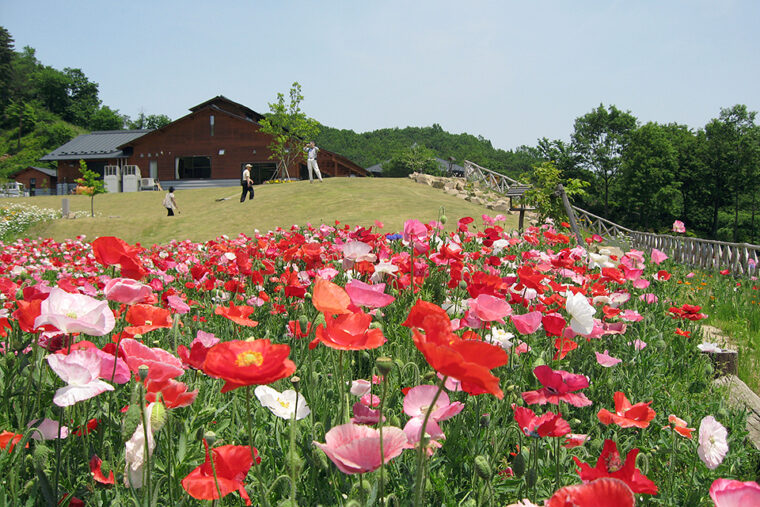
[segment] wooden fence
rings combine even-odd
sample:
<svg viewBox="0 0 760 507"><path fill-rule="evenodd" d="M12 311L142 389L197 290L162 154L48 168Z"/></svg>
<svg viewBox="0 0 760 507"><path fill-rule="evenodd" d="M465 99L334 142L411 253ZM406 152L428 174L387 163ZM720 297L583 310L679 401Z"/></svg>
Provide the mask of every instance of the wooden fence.
<svg viewBox="0 0 760 507"><path fill-rule="evenodd" d="M464 165L464 177L466 181L478 183L495 192L506 194L512 185L522 185L521 183L507 176L482 167L472 162L465 160Z"/></svg>
<svg viewBox="0 0 760 507"><path fill-rule="evenodd" d="M760 267L760 246L744 243L732 243L702 239L649 233L631 230L577 207L571 206L580 227L593 234L598 234L603 237L621 239L627 242L633 248L649 251L655 248L665 253L674 261L709 270L728 270L735 275L757 275Z"/></svg>

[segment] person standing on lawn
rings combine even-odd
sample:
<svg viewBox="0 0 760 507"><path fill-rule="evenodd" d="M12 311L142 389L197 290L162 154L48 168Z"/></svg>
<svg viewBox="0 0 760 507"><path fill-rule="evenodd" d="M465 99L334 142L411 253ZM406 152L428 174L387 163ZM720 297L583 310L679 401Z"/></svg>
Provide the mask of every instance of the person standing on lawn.
<svg viewBox="0 0 760 507"><path fill-rule="evenodd" d="M174 216L174 210L176 209L178 213L180 213L175 199L174 192L175 188L171 186L168 193L166 195L163 202L163 206L167 209L167 216Z"/></svg>
<svg viewBox="0 0 760 507"><path fill-rule="evenodd" d="M240 200L241 204L246 200L246 196L249 195L250 200L254 199L253 179L252 181L250 172L252 165L247 163L244 168L243 173L241 179L242 192Z"/></svg>
<svg viewBox="0 0 760 507"><path fill-rule="evenodd" d="M316 146L314 141L311 141L304 149L307 153L307 166L309 174L309 180L311 184L313 181L313 172L315 172L320 182L323 182L321 175L317 162L317 155L320 149Z"/></svg>

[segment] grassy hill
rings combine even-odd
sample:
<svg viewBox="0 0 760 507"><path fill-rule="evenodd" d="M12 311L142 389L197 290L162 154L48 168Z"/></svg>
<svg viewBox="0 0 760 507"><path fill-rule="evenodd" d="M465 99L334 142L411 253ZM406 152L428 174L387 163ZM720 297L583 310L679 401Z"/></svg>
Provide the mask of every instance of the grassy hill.
<svg viewBox="0 0 760 507"><path fill-rule="evenodd" d="M239 202L240 188L216 188L179 191L175 193L181 215L166 218L166 211L162 206L163 192L104 194L95 197L95 218L62 219L39 225L25 233L27 237L49 237L58 240L84 235L89 239L106 235L115 235L131 243L140 242L144 245L167 242L171 239L201 241L212 239L224 234L232 236L242 233L253 235L256 229L263 232L279 227L287 228L294 224L334 224L335 220L351 225L373 226L376 220L384 223L383 231L389 233L401 231L405 220L415 218L426 223L438 218L439 208L443 205L448 219L447 230L453 230L459 217L470 216L479 219L481 214L497 215L492 210L449 195L440 190L404 179L348 178L330 178L321 183L310 184L306 181L283 184L256 186L254 201ZM38 207L60 209L63 196L41 196L31 198L2 200L6 202L34 204ZM90 198L86 196L67 196L72 211L90 210ZM510 216L504 228L517 228L517 216Z"/></svg>

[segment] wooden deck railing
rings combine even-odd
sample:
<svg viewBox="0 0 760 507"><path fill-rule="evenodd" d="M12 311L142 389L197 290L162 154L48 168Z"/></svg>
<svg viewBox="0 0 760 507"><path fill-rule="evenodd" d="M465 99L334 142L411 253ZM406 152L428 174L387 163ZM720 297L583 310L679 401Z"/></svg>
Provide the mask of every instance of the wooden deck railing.
<svg viewBox="0 0 760 507"><path fill-rule="evenodd" d="M580 208L572 206L580 227L593 234L598 234L603 237L623 239L629 243L631 247L647 251L655 248L665 253L674 261L709 270L727 270L736 275L757 275L760 270L760 246L744 243L733 243L702 239L649 233L631 230Z"/></svg>
<svg viewBox="0 0 760 507"><path fill-rule="evenodd" d="M521 183L507 176L482 167L472 162L465 160L464 165L464 177L466 181L482 184L490 190L500 193L505 194L512 185L522 185Z"/></svg>

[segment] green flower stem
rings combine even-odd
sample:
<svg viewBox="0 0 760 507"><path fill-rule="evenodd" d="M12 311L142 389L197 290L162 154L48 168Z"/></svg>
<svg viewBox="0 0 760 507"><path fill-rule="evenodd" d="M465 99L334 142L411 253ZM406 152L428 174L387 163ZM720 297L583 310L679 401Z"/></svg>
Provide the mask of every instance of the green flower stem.
<svg viewBox="0 0 760 507"><path fill-rule="evenodd" d="M383 434L383 411L384 403L387 393L387 375L383 375L383 386L379 409L379 419L378 423L379 427L379 439L381 460L379 481L380 505L384 505L384 464L385 460L384 457Z"/></svg>
<svg viewBox="0 0 760 507"><path fill-rule="evenodd" d="M256 455L255 448L253 444L253 417L251 409L251 399L250 386L245 386L247 415L247 427L250 447L252 458L252 464L261 492L260 498L263 506L268 507L269 505L267 497L267 490L261 477L260 467L256 460Z"/></svg>
<svg viewBox="0 0 760 507"><path fill-rule="evenodd" d="M220 501L222 497L221 492L220 486L219 486L217 474L215 469L215 465L213 457L213 449L209 449L209 457L212 469L212 473L213 473L215 485L218 497Z"/></svg>
<svg viewBox="0 0 760 507"><path fill-rule="evenodd" d="M424 484L424 462L426 442L425 436L427 423L435 405L443 389L445 382L449 376L445 376L439 381L438 389L425 415L420 433L419 445L417 459L417 466L415 486L415 500L414 505L420 507L423 505Z"/></svg>
<svg viewBox="0 0 760 507"><path fill-rule="evenodd" d="M297 410L298 406L299 390L296 388L295 408L294 408L290 423L289 453L290 453L289 459L291 467L290 473L291 473L290 479L291 487L291 499L295 505L296 501L296 477L297 473L295 455L295 430L297 418Z"/></svg>

